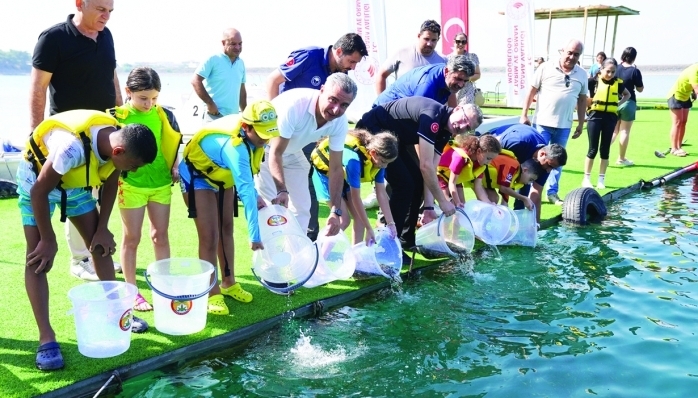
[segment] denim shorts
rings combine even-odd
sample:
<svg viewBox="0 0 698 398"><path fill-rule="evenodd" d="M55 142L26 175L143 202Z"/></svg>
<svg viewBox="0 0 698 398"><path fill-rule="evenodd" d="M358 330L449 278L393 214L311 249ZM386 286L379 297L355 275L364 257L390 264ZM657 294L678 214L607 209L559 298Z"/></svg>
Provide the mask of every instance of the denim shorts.
<svg viewBox="0 0 698 398"><path fill-rule="evenodd" d="M186 166L186 162L182 161L179 166L180 180L180 184L181 192L186 193L192 184L191 183L192 178L191 178L188 167ZM194 170L195 177L193 182L193 186L194 190L211 190L218 193L218 188L209 183L207 179L199 174Z"/></svg>
<svg viewBox="0 0 698 398"><path fill-rule="evenodd" d="M629 100L624 103L618 108L618 116L620 120L625 121L633 121L636 119L636 115L637 105L635 101Z"/></svg>
<svg viewBox="0 0 698 398"><path fill-rule="evenodd" d="M683 101L677 100L674 95L667 100L669 109L688 109L692 108L693 103L689 100Z"/></svg>

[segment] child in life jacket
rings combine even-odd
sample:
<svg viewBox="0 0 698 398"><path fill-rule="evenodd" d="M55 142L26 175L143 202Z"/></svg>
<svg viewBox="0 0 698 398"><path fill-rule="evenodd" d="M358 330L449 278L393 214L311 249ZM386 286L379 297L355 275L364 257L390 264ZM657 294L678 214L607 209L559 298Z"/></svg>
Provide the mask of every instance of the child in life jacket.
<svg viewBox="0 0 698 398"><path fill-rule="evenodd" d="M498 203L506 206L510 197L521 200L527 209L532 210L534 205L530 198L519 193L518 190L534 181L541 175L546 172L536 159L529 159L520 164L514 154L510 151L503 149L499 155L492 160L483 173L482 182L489 199L494 203Z"/></svg>
<svg viewBox="0 0 698 398"><path fill-rule="evenodd" d="M123 232L120 253L125 281L136 286L137 249L141 239L141 233L146 209L150 223L150 237L153 245L156 260L171 258L168 234L172 183L178 181L177 156L182 137L174 115L168 110L156 104L162 84L158 75L152 68L140 67L131 71L126 81L127 102L122 106L113 108L107 111L122 124L138 123L148 126L155 136L157 147L157 155L154 161L134 172L123 172L120 178L117 201L121 216ZM134 307L135 311L151 311L152 307L139 291L136 297Z"/></svg>
<svg viewBox="0 0 698 398"><path fill-rule="evenodd" d="M454 138L453 144L445 146L437 168L437 174L440 186L445 195L450 198L455 206L462 207L465 202L463 186L466 185L473 189L477 199L487 203L491 203L483 187L481 178L485 168L501 151L501 144L493 135L484 135L479 137L474 135L459 135Z"/></svg>
<svg viewBox="0 0 698 398"><path fill-rule="evenodd" d="M389 132L385 131L374 134L362 129L356 129L349 132L346 136L342 159L344 172L344 186L342 192L343 199L341 209L342 215L340 225L341 229L345 230L353 218L353 244L363 241L368 245L375 241L375 236L361 199L360 190L362 182L375 182L375 190L380 208L384 216L392 237L398 235L389 205L389 198L386 191L385 178L385 169L387 165L396 159L398 154L398 142L396 136ZM311 155L313 170L312 178L318 200L330 201L328 172L329 168L329 138L320 142Z"/></svg>
<svg viewBox="0 0 698 398"><path fill-rule="evenodd" d="M621 79L615 77L617 63L614 58L609 58L604 61L595 79L590 81L589 87L591 100L587 112L587 127L589 146L585 162L585 169L582 187L593 188L590 177L596 155L600 152L599 175L597 182L597 189L605 189L605 175L608 163L611 141L618 117L618 107L630 98L630 93L623 85ZM619 94L623 97L619 99Z"/></svg>
<svg viewBox="0 0 698 398"><path fill-rule="evenodd" d="M237 210L236 193L243 202L249 235L251 251L263 249L258 222L258 210L266 205L255 189L253 175L258 173L264 154L264 147L271 138L279 136L276 111L269 101L256 101L246 107L242 114L229 115L205 124L192 138L184 148L183 161L179 165L180 182L184 199L189 209L189 217L194 219L198 233L199 257L213 264L219 264L222 276L221 285L217 284L209 293L208 312L217 315L227 315L230 311L224 300L224 295L248 304L253 298L252 294L244 290L241 284L235 280L234 264L233 217Z"/></svg>
<svg viewBox="0 0 698 398"><path fill-rule="evenodd" d="M29 138L23 158L18 167L17 178L20 210L26 243L25 285L39 331L39 345L36 358L36 367L41 370L54 370L64 367L62 354L49 318L49 291L47 274L52 268L58 248L51 222L53 211L59 205L63 223L68 218L73 222L91 253L97 275L101 281L114 281L115 277L112 257L116 244L112 234L108 229L108 222L117 192L117 184L120 170L134 171L155 159L157 149L154 136L148 127L138 124L120 127L116 119L103 112L91 110L72 110L53 115L39 124ZM97 210L96 201L89 187L103 187L101 195L101 209ZM148 324L143 324L143 332Z"/></svg>

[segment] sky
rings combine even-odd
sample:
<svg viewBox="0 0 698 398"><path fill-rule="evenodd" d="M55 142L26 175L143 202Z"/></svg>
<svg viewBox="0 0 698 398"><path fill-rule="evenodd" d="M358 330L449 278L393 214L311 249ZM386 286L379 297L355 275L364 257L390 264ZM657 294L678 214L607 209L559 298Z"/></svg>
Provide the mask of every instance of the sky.
<svg viewBox="0 0 698 398"><path fill-rule="evenodd" d="M107 25L114 36L118 63L151 62L199 62L220 50L221 32L228 27L234 27L241 31L243 42L242 58L248 67L274 67L285 61L290 51L307 46L329 46L349 30L348 0L114 0L114 11ZM622 5L640 11L640 16L620 16L614 56L618 58L625 47L632 46L638 50L637 65L690 64L698 61L698 51L694 44L682 50L681 44L692 43L695 36L694 12L687 12L695 7L693 0L672 0L665 3L654 0L636 0L614 1L593 0L589 4L579 0L534 0L535 9L572 7L601 4L617 6ZM18 50L32 53L39 33L54 24L64 21L68 15L75 12L75 0L37 0L23 1L1 0L0 5L0 50ZM482 66L505 66L506 17L498 13L506 8L507 0L470 0L470 51L478 55ZM421 24L426 19L440 20L439 0L385 0L387 52L391 53L404 46L414 44ZM557 49L573 38L583 39L583 19L553 20L551 38L551 49ZM592 43L595 22L593 18L588 21L585 54L590 55L604 49L610 56L613 20L609 21L606 49L602 48L606 19L599 18L596 45ZM546 56L547 21L535 21L535 56Z"/></svg>

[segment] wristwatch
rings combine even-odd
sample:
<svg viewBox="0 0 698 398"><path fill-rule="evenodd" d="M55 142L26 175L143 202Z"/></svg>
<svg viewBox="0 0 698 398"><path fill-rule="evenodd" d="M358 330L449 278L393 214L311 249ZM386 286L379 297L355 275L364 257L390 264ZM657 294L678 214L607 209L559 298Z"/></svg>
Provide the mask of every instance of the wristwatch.
<svg viewBox="0 0 698 398"><path fill-rule="evenodd" d="M337 215L339 217L343 216L342 215L342 213L341 209L337 208L336 208L331 212Z"/></svg>

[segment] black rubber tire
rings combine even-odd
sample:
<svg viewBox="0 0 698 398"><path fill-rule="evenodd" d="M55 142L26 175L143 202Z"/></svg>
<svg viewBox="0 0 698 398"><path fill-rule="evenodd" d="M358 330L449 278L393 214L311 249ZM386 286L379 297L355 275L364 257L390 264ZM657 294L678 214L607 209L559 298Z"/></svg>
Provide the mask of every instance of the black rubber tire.
<svg viewBox="0 0 698 398"><path fill-rule="evenodd" d="M15 198L19 196L16 192L17 186L14 182L8 180L0 179L0 199Z"/></svg>
<svg viewBox="0 0 698 398"><path fill-rule="evenodd" d="M599 223L604 219L607 214L607 210L605 204L599 194L592 188L577 188L568 193L565 198L563 204L562 217L564 221L575 224L582 225L587 225L590 223Z"/></svg>

